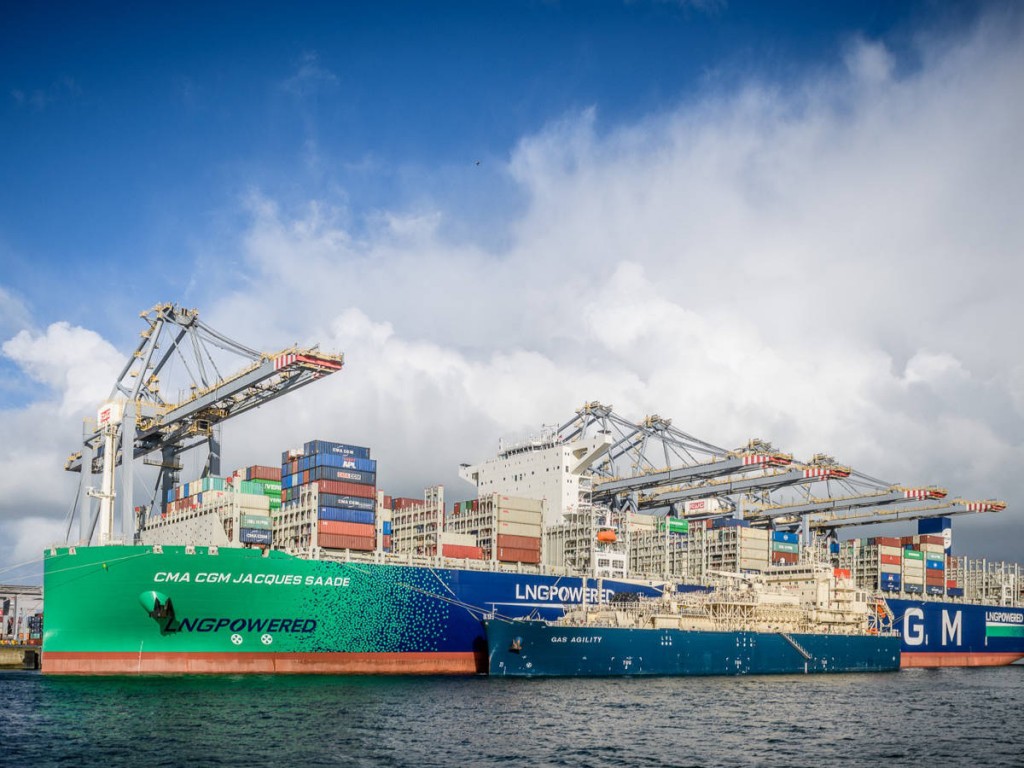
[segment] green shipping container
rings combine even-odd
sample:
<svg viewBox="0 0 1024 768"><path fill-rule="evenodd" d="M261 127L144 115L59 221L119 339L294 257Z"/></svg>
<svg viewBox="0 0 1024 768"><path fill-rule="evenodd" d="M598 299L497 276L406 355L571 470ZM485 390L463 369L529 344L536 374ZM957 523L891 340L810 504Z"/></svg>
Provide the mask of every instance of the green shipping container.
<svg viewBox="0 0 1024 768"><path fill-rule="evenodd" d="M800 549L799 544L775 541L772 541L771 546L772 551L778 552L793 553L799 554Z"/></svg>
<svg viewBox="0 0 1024 768"><path fill-rule="evenodd" d="M263 493L263 487L256 481L250 481L242 480L238 485L238 491L245 494L262 495Z"/></svg>
<svg viewBox="0 0 1024 768"><path fill-rule="evenodd" d="M240 527L245 528L264 530L271 530L271 522L270 517L266 516L249 515L243 514L240 517Z"/></svg>
<svg viewBox="0 0 1024 768"><path fill-rule="evenodd" d="M905 559L918 560L924 560L923 554L925 553L915 550L906 549L902 552Z"/></svg>
<svg viewBox="0 0 1024 768"><path fill-rule="evenodd" d="M658 527L658 531L664 531L666 528L666 521L669 533L688 533L689 529L689 524L687 520L678 518L668 517L664 521L660 521Z"/></svg>

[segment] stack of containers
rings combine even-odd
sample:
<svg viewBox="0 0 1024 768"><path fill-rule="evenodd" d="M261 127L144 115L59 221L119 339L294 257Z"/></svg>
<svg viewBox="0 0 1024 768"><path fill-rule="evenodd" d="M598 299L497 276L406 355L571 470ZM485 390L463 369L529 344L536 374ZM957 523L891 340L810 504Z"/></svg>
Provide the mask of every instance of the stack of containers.
<svg viewBox="0 0 1024 768"><path fill-rule="evenodd" d="M203 502L204 494L214 493L221 497L227 488L225 479L221 477L210 476L181 484L167 492L166 512L173 514L182 512L192 509L197 509Z"/></svg>
<svg viewBox="0 0 1024 768"><path fill-rule="evenodd" d="M771 561L771 532L766 529L743 527L738 529L739 536L738 569L740 573L757 573L767 569Z"/></svg>
<svg viewBox="0 0 1024 768"><path fill-rule="evenodd" d="M316 499L317 545L323 548L369 551L375 550L376 462L370 458L370 448L318 440L306 442L302 453L286 452L283 457L281 484L283 501L287 504L298 500L305 492Z"/></svg>
<svg viewBox="0 0 1024 768"><path fill-rule="evenodd" d="M799 538L797 533L778 531L771 531L770 562L775 565L790 565L799 563Z"/></svg>
<svg viewBox="0 0 1024 768"><path fill-rule="evenodd" d="M243 479L257 484L262 490L263 494L268 497L271 516L280 510L282 499L281 484L282 472L280 468L260 465L255 465L246 468L238 473Z"/></svg>
<svg viewBox="0 0 1024 768"><path fill-rule="evenodd" d="M903 592L910 594L923 594L925 585L924 566L924 553L914 548L914 544L904 545L902 570Z"/></svg>
<svg viewBox="0 0 1024 768"><path fill-rule="evenodd" d="M484 560L484 553L482 548L476 545L476 540L473 535L448 532L441 532L441 553L443 557L480 560Z"/></svg>
<svg viewBox="0 0 1024 768"><path fill-rule="evenodd" d="M517 562L533 564L540 564L541 551L543 502L539 500L505 496L496 494L493 503L496 508L497 525L496 532L496 550L495 559L502 562Z"/></svg>
<svg viewBox="0 0 1024 768"><path fill-rule="evenodd" d="M241 513L239 523L239 541L244 544L256 544L269 546L272 542L272 529L270 515L260 515Z"/></svg>
<svg viewBox="0 0 1024 768"><path fill-rule="evenodd" d="M877 547L879 560L878 569L879 576L878 585L880 590L890 592L899 592L902 588L902 575L903 553L900 540L894 537L878 537L868 541Z"/></svg>
<svg viewBox="0 0 1024 768"><path fill-rule="evenodd" d="M944 595L946 588L945 553L944 538L940 535L918 535L920 550L924 553L925 561L925 592L930 595Z"/></svg>

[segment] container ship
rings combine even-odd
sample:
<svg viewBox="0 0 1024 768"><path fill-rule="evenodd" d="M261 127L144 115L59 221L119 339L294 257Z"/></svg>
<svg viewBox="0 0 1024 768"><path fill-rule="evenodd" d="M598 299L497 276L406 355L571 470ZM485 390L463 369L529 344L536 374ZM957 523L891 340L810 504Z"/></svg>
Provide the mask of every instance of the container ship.
<svg viewBox="0 0 1024 768"><path fill-rule="evenodd" d="M669 590L656 600L638 599L570 609L558 621L490 619L485 621L488 645L488 673L497 676L680 676L837 673L897 671L901 665L900 637L893 629L881 629L876 605L863 590L858 590L849 579L822 565L806 575L789 573L742 577L740 583L716 590L676 595Z"/></svg>
<svg viewBox="0 0 1024 768"><path fill-rule="evenodd" d="M872 597L881 636L899 635L901 666L1002 665L1024 657L1024 607L1020 566L953 555L952 522L956 514L1003 510L1003 502L947 500L944 489L853 483L863 478L823 455L801 463L758 440L730 452L682 433L657 416L632 424L598 402L586 404L568 422L531 438L500 444L496 457L459 468L473 492L450 504L441 485L426 488L420 498L391 496L378 482L380 470L368 447L317 438L280 453L280 461L221 472L219 425L231 417L341 370L342 358L312 348L260 354L204 326L196 312L166 304L142 314L148 326L108 400L86 426L82 449L70 456L65 468L81 474L77 536L44 552L43 672L50 674L267 673L482 673L488 670L485 621L530 617L552 622L573 606L606 604L629 597L726 589L738 577L781 578L805 595L822 568ZM172 355L201 354L205 341L248 358L248 365L230 378L195 380L186 398L172 403L160 394L160 379ZM846 528L876 522L884 518L916 524L916 535L842 540ZM156 476L152 503L135 506L131 457L142 460ZM183 482L180 455L205 446L209 457L199 477ZM199 359L189 371L221 369ZM802 489L797 499L781 495L792 487ZM810 493L824 484L830 489L824 497Z"/></svg>

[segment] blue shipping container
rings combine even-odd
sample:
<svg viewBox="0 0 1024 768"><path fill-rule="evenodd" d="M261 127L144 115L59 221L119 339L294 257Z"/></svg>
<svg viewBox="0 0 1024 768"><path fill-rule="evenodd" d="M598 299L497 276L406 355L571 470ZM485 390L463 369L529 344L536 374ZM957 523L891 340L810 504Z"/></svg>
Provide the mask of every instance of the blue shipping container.
<svg viewBox="0 0 1024 768"><path fill-rule="evenodd" d="M799 537L797 533L778 531L772 531L771 537L773 541L797 544L799 543Z"/></svg>
<svg viewBox="0 0 1024 768"><path fill-rule="evenodd" d="M840 551L840 547L839 542L834 541L829 543L829 550L831 554L838 554Z"/></svg>
<svg viewBox="0 0 1024 768"><path fill-rule="evenodd" d="M913 593L918 594L923 592L923 588L921 584L909 583L904 584L904 591L908 593Z"/></svg>
<svg viewBox="0 0 1024 768"><path fill-rule="evenodd" d="M330 503L321 500L319 506L343 509L354 509L373 512L376 510L376 504L374 500L348 496L332 495L332 499Z"/></svg>
<svg viewBox="0 0 1024 768"><path fill-rule="evenodd" d="M929 570L944 570L944 562L940 561L930 560L930 559L926 561L926 568Z"/></svg>
<svg viewBox="0 0 1024 768"><path fill-rule="evenodd" d="M951 597L959 597L963 596L964 592L963 588L957 587L952 587L947 589L947 594Z"/></svg>
<svg viewBox="0 0 1024 768"><path fill-rule="evenodd" d="M305 455L318 454L332 454L366 459L370 459L370 448L364 447L317 440L306 442L304 448Z"/></svg>
<svg viewBox="0 0 1024 768"><path fill-rule="evenodd" d="M353 509L343 509L331 507L320 507L318 517L322 520L356 523L370 525L374 524L374 513L371 511L365 511Z"/></svg>
<svg viewBox="0 0 1024 768"><path fill-rule="evenodd" d="M927 585L926 590L927 594L934 595L939 595L944 594L944 587L939 585Z"/></svg>
<svg viewBox="0 0 1024 768"><path fill-rule="evenodd" d="M350 469L366 472L376 472L377 464L375 460L367 459L351 456L345 456L333 454L316 454L299 460L299 470L303 471L313 469L317 467L330 467Z"/></svg>
<svg viewBox="0 0 1024 768"><path fill-rule="evenodd" d="M239 541L242 543L266 544L268 545L272 543L272 530L241 528L239 530Z"/></svg>
<svg viewBox="0 0 1024 768"><path fill-rule="evenodd" d="M390 535L392 532L391 521L384 521L383 524L383 531L382 531L384 535Z"/></svg>
<svg viewBox="0 0 1024 768"><path fill-rule="evenodd" d="M882 591L891 592L900 592L900 585L897 583L883 583L880 588Z"/></svg>
<svg viewBox="0 0 1024 768"><path fill-rule="evenodd" d="M898 588L901 582L901 576L899 573L883 572L879 574L880 583L883 587L886 585L894 585Z"/></svg>

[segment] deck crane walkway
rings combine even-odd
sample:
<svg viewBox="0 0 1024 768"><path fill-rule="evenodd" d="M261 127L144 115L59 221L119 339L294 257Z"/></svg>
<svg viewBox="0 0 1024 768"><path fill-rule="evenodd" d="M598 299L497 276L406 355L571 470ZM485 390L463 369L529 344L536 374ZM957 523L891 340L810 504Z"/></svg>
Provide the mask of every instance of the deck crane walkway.
<svg viewBox="0 0 1024 768"><path fill-rule="evenodd" d="M257 407L343 368L343 356L322 353L316 348L290 348L277 353L261 353L224 336L200 321L198 311L164 302L139 315L147 324L139 343L115 383L107 402L100 407L96 421L86 420L82 450L70 455L64 469L83 474L75 507L79 512L81 541L90 542L98 523L100 544L114 542L114 499L119 502L123 542L131 543L137 521L135 517L132 460L140 457L158 468L156 495L162 505L179 478L179 455L206 443L210 450L204 474L220 474L220 446L214 429L226 420ZM175 402L168 401L162 391L160 377L173 361L182 365L189 380L189 394ZM233 375L222 376L213 353L214 348L248 361L248 365ZM102 476L99 490L92 489L86 479L99 472ZM119 490L114 492L114 467L121 464ZM160 453L156 462L147 460L153 453ZM97 511L90 499L99 499Z"/></svg>
<svg viewBox="0 0 1024 768"><path fill-rule="evenodd" d="M603 463L596 467L594 474L593 501L622 509L631 498L634 510L637 493L661 486L707 480L722 476L787 466L792 462L792 456L775 450L770 443L752 439L745 448L730 451L698 439L672 426L671 420L655 415L645 417L640 423L634 423L616 414L612 407L593 401L577 410L576 416L558 428L559 439L565 442L585 436L590 429L615 436ZM630 476L620 476L616 466L627 460Z"/></svg>
<svg viewBox="0 0 1024 768"><path fill-rule="evenodd" d="M913 503L929 500L942 500L948 495L947 489L935 487L911 488L894 485L887 488L874 490L846 496L833 496L826 498L810 498L797 503L779 504L759 504L747 505L744 509L744 517L753 522L761 520L773 521L782 518L807 516L816 513L836 513L871 508Z"/></svg>
<svg viewBox="0 0 1024 768"><path fill-rule="evenodd" d="M844 515L838 512L832 512L809 518L808 525L811 530L826 530L831 531L838 528L870 525L887 522L918 520L933 517L945 517L954 515L1004 511L1007 506L1006 502L998 500L970 501L958 498L941 504L925 505L909 508L886 508L863 510Z"/></svg>
<svg viewBox="0 0 1024 768"><path fill-rule="evenodd" d="M727 477L692 486L657 490L639 498L639 509L654 514L670 512L673 506L679 502L700 498L717 497L771 490L801 484L806 484L833 479L846 479L853 471L848 467L817 457L806 464L797 464L791 469L762 474L756 477L744 478Z"/></svg>

